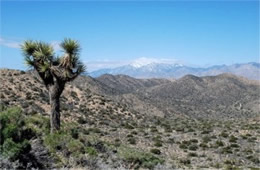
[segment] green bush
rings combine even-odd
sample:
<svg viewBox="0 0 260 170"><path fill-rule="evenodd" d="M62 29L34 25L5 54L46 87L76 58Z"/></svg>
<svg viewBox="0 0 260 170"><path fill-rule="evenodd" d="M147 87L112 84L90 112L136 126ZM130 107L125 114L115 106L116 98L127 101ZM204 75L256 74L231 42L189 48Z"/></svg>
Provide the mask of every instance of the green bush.
<svg viewBox="0 0 260 170"><path fill-rule="evenodd" d="M30 116L25 120L26 124L27 127L33 130L34 133L36 133L36 135L41 136L45 134L48 134L50 130L50 122L49 118L47 118L41 115L32 115L34 116Z"/></svg>
<svg viewBox="0 0 260 170"><path fill-rule="evenodd" d="M200 145L199 146L203 148L208 148L208 147L207 143L200 143Z"/></svg>
<svg viewBox="0 0 260 170"><path fill-rule="evenodd" d="M260 162L259 158L256 156L250 155L246 157L246 158L256 164L259 164Z"/></svg>
<svg viewBox="0 0 260 170"><path fill-rule="evenodd" d="M198 143L198 140L196 139L191 139L190 142L194 143Z"/></svg>
<svg viewBox="0 0 260 170"><path fill-rule="evenodd" d="M134 137L132 137L128 139L128 142L133 145L137 144L136 143L136 141Z"/></svg>
<svg viewBox="0 0 260 170"><path fill-rule="evenodd" d="M211 141L211 138L208 136L204 136L202 139L204 143L207 143Z"/></svg>
<svg viewBox="0 0 260 170"><path fill-rule="evenodd" d="M223 146L224 146L224 144L221 140L217 140L216 142L216 146L220 147Z"/></svg>
<svg viewBox="0 0 260 170"><path fill-rule="evenodd" d="M162 141L158 140L156 142L155 140L154 146L158 147L162 147L163 146Z"/></svg>
<svg viewBox="0 0 260 170"><path fill-rule="evenodd" d="M25 118L20 108L16 107L11 107L13 108L7 108L7 109L0 112L0 140L1 138L0 147L0 152L3 156L12 160L16 160L17 159L23 154L29 153L31 147L28 141L30 139L35 135L32 131L32 130L26 127L25 124Z"/></svg>
<svg viewBox="0 0 260 170"><path fill-rule="evenodd" d="M198 146L194 144L195 145L190 145L189 148L189 150L196 151L198 148Z"/></svg>
<svg viewBox="0 0 260 170"><path fill-rule="evenodd" d="M182 149L188 149L188 145L184 143L182 143L178 146Z"/></svg>
<svg viewBox="0 0 260 170"><path fill-rule="evenodd" d="M132 124L126 123L121 126L125 127L127 129L134 129L134 126L130 125Z"/></svg>
<svg viewBox="0 0 260 170"><path fill-rule="evenodd" d="M161 154L161 151L159 149L155 148L154 148L150 150L151 153L159 155Z"/></svg>
<svg viewBox="0 0 260 170"><path fill-rule="evenodd" d="M139 134L135 131L132 131L131 134L135 135Z"/></svg>
<svg viewBox="0 0 260 170"><path fill-rule="evenodd" d="M225 154L224 153L232 154L233 152L231 147L229 146L222 148L221 153Z"/></svg>
<svg viewBox="0 0 260 170"><path fill-rule="evenodd" d="M70 131L72 138L77 139L78 139L79 135L79 130L76 128L71 129Z"/></svg>
<svg viewBox="0 0 260 170"><path fill-rule="evenodd" d="M74 153L78 153L76 152L80 153L83 153L84 149L83 151L84 147L84 145L78 140L72 139L74 140L68 141L70 142L66 145L67 147L69 152L73 154Z"/></svg>
<svg viewBox="0 0 260 170"><path fill-rule="evenodd" d="M190 152L188 155L188 156L193 157L197 157L198 156L197 153L193 152Z"/></svg>
<svg viewBox="0 0 260 170"><path fill-rule="evenodd" d="M90 128L88 129L90 132L97 133L102 133L102 131L98 128Z"/></svg>
<svg viewBox="0 0 260 170"><path fill-rule="evenodd" d="M180 160L180 164L181 163L185 165L190 165L191 163L190 159L186 158L188 159L184 159L184 158Z"/></svg>
<svg viewBox="0 0 260 170"><path fill-rule="evenodd" d="M86 147L85 150L86 153L91 156L97 156L98 154L97 150L93 147Z"/></svg>
<svg viewBox="0 0 260 170"><path fill-rule="evenodd" d="M225 138L227 138L229 136L228 133L227 133L223 131L220 135L221 136Z"/></svg>
<svg viewBox="0 0 260 170"><path fill-rule="evenodd" d="M0 113L0 121L1 125L0 129L1 137L1 145L3 144L6 139L10 138L16 142L17 142L21 139L19 139L21 136L21 132L19 131L19 127L22 127L24 124L24 118L21 113L21 111L19 108L15 107L11 108L9 108L1 112Z"/></svg>
<svg viewBox="0 0 260 170"><path fill-rule="evenodd" d="M31 148L31 146L28 141L29 140L24 140L24 141L20 143L15 143L11 138L7 138L9 139L6 139L3 145L2 144L1 152L3 155L4 156L12 160L13 161L18 159L21 154L25 154L29 152Z"/></svg>
<svg viewBox="0 0 260 170"><path fill-rule="evenodd" d="M237 141L237 138L235 136L231 135L229 141L229 142L234 143L238 142Z"/></svg>
<svg viewBox="0 0 260 170"><path fill-rule="evenodd" d="M72 137L66 133L62 132L55 132L57 133L49 134L44 138L44 143L51 152L56 152L57 150L61 150L66 149L66 144L68 143L70 143L68 142L72 140Z"/></svg>
<svg viewBox="0 0 260 170"><path fill-rule="evenodd" d="M140 167L151 169L156 165L158 164L162 164L164 161L164 160L157 157L150 153L142 152L143 151L138 151L135 149L127 147L122 146L119 148L119 152L118 152L120 157L129 163L135 165L137 169Z"/></svg>
<svg viewBox="0 0 260 170"><path fill-rule="evenodd" d="M232 143L231 145L230 143L230 147L237 148L241 147L237 144L236 143Z"/></svg>

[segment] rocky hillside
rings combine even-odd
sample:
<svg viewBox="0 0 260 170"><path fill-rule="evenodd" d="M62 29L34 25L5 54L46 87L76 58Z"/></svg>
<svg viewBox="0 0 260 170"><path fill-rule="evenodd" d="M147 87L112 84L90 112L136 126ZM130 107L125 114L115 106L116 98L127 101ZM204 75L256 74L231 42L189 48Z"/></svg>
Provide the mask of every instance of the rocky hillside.
<svg viewBox="0 0 260 170"><path fill-rule="evenodd" d="M260 91L259 84L256 82L245 80L232 75L223 74L218 76L210 77L202 77L202 78L190 75L186 76L181 79L177 81L152 88L148 89L145 94L141 94L141 98L146 101L148 101L169 114L172 112L176 112L198 118L214 118L218 119L227 118L227 117L232 118L255 117L259 112L259 105Z"/></svg>
<svg viewBox="0 0 260 170"><path fill-rule="evenodd" d="M207 168L211 169L222 168L240 168L244 169L259 168L259 139L260 130L257 105L259 100L259 86L258 82L249 81L232 75L222 75L215 77L203 77L187 76L177 81L161 80L163 79L143 80L136 79L126 76L114 76L106 75L96 79L84 76L77 78L74 82L67 84L61 98L62 129L59 133L49 134L48 96L46 89L34 72L26 72L15 70L2 69L0 73L0 95L1 99L0 116L1 126L0 169L26 169L38 168L42 169L63 168L108 169L190 169Z"/></svg>
<svg viewBox="0 0 260 170"><path fill-rule="evenodd" d="M105 74L101 76L96 79L100 82L101 82L106 85L113 89L116 89L122 93L132 93L139 89L144 89L155 86L164 84L170 82L170 80L164 79L136 79L126 75L116 75L114 76L109 74Z"/></svg>
<svg viewBox="0 0 260 170"><path fill-rule="evenodd" d="M96 79L102 83L113 88L121 91L125 90L123 95L112 96L113 99L117 101L122 101L135 110L144 113L162 115L166 114L169 115L174 114L187 115L196 118L209 118L224 119L228 117L231 118L240 118L255 117L259 112L259 107L260 90L259 81L248 80L244 78L235 76L230 74L222 74L218 76L198 77L192 75L188 75L180 79L174 81L170 81L165 79L150 79L146 80L133 78L126 76L120 76L104 75Z"/></svg>

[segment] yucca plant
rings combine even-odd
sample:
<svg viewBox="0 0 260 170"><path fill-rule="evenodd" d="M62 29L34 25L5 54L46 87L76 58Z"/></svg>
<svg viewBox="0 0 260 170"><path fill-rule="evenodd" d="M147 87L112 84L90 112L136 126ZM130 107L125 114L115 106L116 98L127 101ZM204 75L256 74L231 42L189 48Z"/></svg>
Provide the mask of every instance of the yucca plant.
<svg viewBox="0 0 260 170"><path fill-rule="evenodd" d="M78 42L74 40L70 39L64 39L59 46L63 49L64 55L60 57L55 57L53 48L50 44L39 41L35 41L29 40L25 41L21 46L24 57L26 64L36 70L41 78L47 89L49 93L49 100L51 107L50 113L50 117L51 133L60 129L60 103L59 99L64 89L66 83L73 80L78 76L85 71L85 67L83 63L79 59L80 46Z"/></svg>

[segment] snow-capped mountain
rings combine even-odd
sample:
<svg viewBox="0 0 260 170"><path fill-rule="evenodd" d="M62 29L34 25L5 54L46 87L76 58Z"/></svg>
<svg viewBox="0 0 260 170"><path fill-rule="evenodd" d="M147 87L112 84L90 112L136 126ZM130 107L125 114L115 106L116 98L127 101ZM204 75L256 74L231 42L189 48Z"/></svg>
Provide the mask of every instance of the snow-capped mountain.
<svg viewBox="0 0 260 170"><path fill-rule="evenodd" d="M181 64L173 63L168 64L166 63L147 62L147 63L138 62L115 68L102 69L95 71L89 73L89 75L93 77L97 77L106 74L110 74L114 75L123 74L128 75L132 77L139 78L179 78L188 74L199 76L205 76L216 75L224 73L231 73L236 75L245 77L249 79L260 80L260 64L254 62L242 64L235 64L227 66L228 65L217 65L205 68L198 68L186 66Z"/></svg>

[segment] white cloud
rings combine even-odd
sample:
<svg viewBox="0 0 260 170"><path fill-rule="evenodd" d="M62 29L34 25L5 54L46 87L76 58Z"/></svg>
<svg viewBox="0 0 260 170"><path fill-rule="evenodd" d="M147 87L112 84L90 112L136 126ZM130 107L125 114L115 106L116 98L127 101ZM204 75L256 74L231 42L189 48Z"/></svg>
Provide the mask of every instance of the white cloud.
<svg viewBox="0 0 260 170"><path fill-rule="evenodd" d="M13 40L5 39L1 37L0 38L0 45L3 46L11 48L20 48L20 42L15 41Z"/></svg>
<svg viewBox="0 0 260 170"><path fill-rule="evenodd" d="M3 46L10 48L20 48L21 41L20 41L9 39L4 38L0 37L0 45ZM60 44L60 41L53 40L50 44L51 44L55 51L57 51L61 50L61 48L59 44Z"/></svg>

